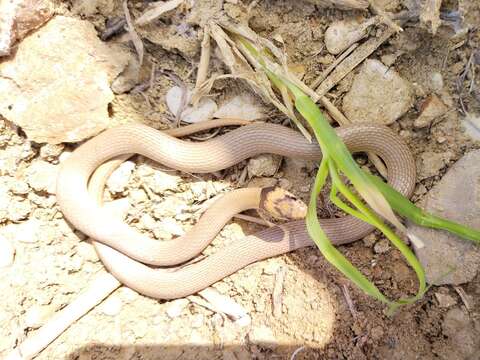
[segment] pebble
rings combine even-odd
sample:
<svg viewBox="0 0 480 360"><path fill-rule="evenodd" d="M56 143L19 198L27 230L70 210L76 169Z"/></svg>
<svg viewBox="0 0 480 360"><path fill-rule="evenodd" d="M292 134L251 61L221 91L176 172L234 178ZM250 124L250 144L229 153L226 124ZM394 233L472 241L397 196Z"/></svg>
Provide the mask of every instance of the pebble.
<svg viewBox="0 0 480 360"><path fill-rule="evenodd" d="M188 210L188 206L182 200L175 196L169 196L164 199L164 201L154 205L153 210L153 216L158 219L161 219L165 217L175 217Z"/></svg>
<svg viewBox="0 0 480 360"><path fill-rule="evenodd" d="M1 235L0 236L0 268L6 268L12 265L14 261L15 253L15 249L10 240L5 237Z"/></svg>
<svg viewBox="0 0 480 360"><path fill-rule="evenodd" d="M390 242L386 239L381 239L381 240L377 242L374 246L374 252L378 254L382 254L388 252L390 249Z"/></svg>
<svg viewBox="0 0 480 360"><path fill-rule="evenodd" d="M455 298L447 294L441 293L442 292L437 292L436 291L435 296L438 302L439 307L444 308L452 307L453 306L457 304L457 302Z"/></svg>
<svg viewBox="0 0 480 360"><path fill-rule="evenodd" d="M470 241L459 238L445 231L429 229L408 223L408 232L423 241L423 247L413 244L416 253L425 270L428 283L436 285L449 284L457 285L471 281L476 275L480 268L480 248ZM480 229L480 166L480 149L468 153L455 163L437 184L429 192L419 205L426 211L453 221L458 222L476 229Z"/></svg>
<svg viewBox="0 0 480 360"><path fill-rule="evenodd" d="M453 153L449 151L440 153L430 151L426 151L420 155L417 159L418 179L416 180L421 180L429 178L438 175L440 170L445 167L453 156Z"/></svg>
<svg viewBox="0 0 480 360"><path fill-rule="evenodd" d="M266 112L264 108L253 95L246 93L235 96L221 104L218 109L213 115L214 117L219 118L234 118L248 120L253 120L260 119L266 116Z"/></svg>
<svg viewBox="0 0 480 360"><path fill-rule="evenodd" d="M160 171L155 171L154 175L146 178L142 178L143 180L152 191L157 194L161 194L167 191L172 191L177 190L182 180L180 176L170 174L166 172Z"/></svg>
<svg viewBox="0 0 480 360"><path fill-rule="evenodd" d="M443 89L444 85L443 77L441 73L437 72L432 72L430 76L430 89L438 93L439 92Z"/></svg>
<svg viewBox="0 0 480 360"><path fill-rule="evenodd" d="M166 218L162 218L159 224L160 227L165 231L175 236L181 236L185 234L185 232L182 227L174 218L168 217Z"/></svg>
<svg viewBox="0 0 480 360"><path fill-rule="evenodd" d="M56 186L56 181L59 168L58 166L42 160L32 163L27 170L26 174L26 178L29 185L36 191L41 192L45 192L49 194L55 194Z"/></svg>
<svg viewBox="0 0 480 360"><path fill-rule="evenodd" d="M174 300L169 303L167 308L166 311L167 316L171 319L173 319L181 315L181 314L185 308L189 305L190 301L187 299L181 298L183 299L180 299Z"/></svg>
<svg viewBox="0 0 480 360"><path fill-rule="evenodd" d="M377 238L376 234L372 232L373 233L371 233L363 238L363 242L365 246L370 247L374 246L377 240Z"/></svg>
<svg viewBox="0 0 480 360"><path fill-rule="evenodd" d="M414 123L414 127L418 128L422 128L427 127L431 125L433 121L444 115L448 110L448 109L438 96L435 95L431 95L424 101L421 107L421 112L417 119L415 119Z"/></svg>
<svg viewBox="0 0 480 360"><path fill-rule="evenodd" d="M109 84L115 77L121 73L133 55L117 44L112 44L101 41L93 24L76 18L57 15L36 31L34 36L28 36L16 47L16 55L0 63L0 90L3 95L0 99L0 114L10 121L22 127L29 139L38 143L58 144L62 142L77 142L97 134L104 129L111 121L108 110L108 104L115 98Z"/></svg>
<svg viewBox="0 0 480 360"><path fill-rule="evenodd" d="M26 219L32 210L32 205L29 200L16 197L13 197L8 204L7 213L7 218L14 222L18 222L22 220Z"/></svg>
<svg viewBox="0 0 480 360"><path fill-rule="evenodd" d="M62 153L65 147L65 145L61 143L59 144L47 144L43 145L40 149L40 158L43 158L42 159L53 163L57 162L59 157Z"/></svg>
<svg viewBox="0 0 480 360"><path fill-rule="evenodd" d="M25 195L29 193L30 189L30 188L27 182L19 180L15 181L14 180L10 186L10 190L13 194L18 195Z"/></svg>
<svg viewBox="0 0 480 360"><path fill-rule="evenodd" d="M56 308L52 305L34 305L28 309L25 314L25 327L33 329L37 329L46 323L46 321L50 319L54 315Z"/></svg>
<svg viewBox="0 0 480 360"><path fill-rule="evenodd" d="M372 25L377 21L374 17L362 23L354 20L348 21L336 21L331 24L326 31L324 37L324 42L327 49L330 53L336 55L341 53L353 44L366 36L368 27Z"/></svg>
<svg viewBox="0 0 480 360"><path fill-rule="evenodd" d="M256 176L257 177L265 176L266 177L273 176L278 170L280 166L281 158L280 156L269 154L262 154L258 156L250 159L247 166L249 176L252 177Z"/></svg>
<svg viewBox="0 0 480 360"><path fill-rule="evenodd" d="M367 59L354 79L351 89L345 96L343 100L343 109L347 118L354 122L374 122L387 125L392 124L412 107L414 99L412 86L409 82L402 78L393 68L388 68L378 60Z"/></svg>
<svg viewBox="0 0 480 360"><path fill-rule="evenodd" d="M188 123L195 123L205 121L212 118L214 113L216 112L218 108L216 103L209 98L204 97L199 102L197 106L187 105L180 116L181 120ZM176 115L181 105L183 91L179 86L174 86L166 93L166 103L168 108L173 115ZM186 105L190 102L192 94L191 90L187 90L186 101Z"/></svg>
<svg viewBox="0 0 480 360"><path fill-rule="evenodd" d="M107 180L106 185L110 192L114 194L121 193L125 191L128 185L131 176L135 167L135 163L131 161L125 161L115 170Z"/></svg>
<svg viewBox="0 0 480 360"><path fill-rule="evenodd" d="M103 303L101 307L101 309L102 313L108 316L114 316L118 314L121 311L123 304L122 300L119 297L115 296L109 296Z"/></svg>
<svg viewBox="0 0 480 360"><path fill-rule="evenodd" d="M462 125L465 131L466 136L467 135L474 140L479 141L480 141L480 117L475 114L467 114L462 120Z"/></svg>
<svg viewBox="0 0 480 360"><path fill-rule="evenodd" d="M10 224L5 226L2 231L5 236L15 242L31 243L35 243L39 241L43 234L43 223L39 220L35 218L32 218L28 220L18 224Z"/></svg>

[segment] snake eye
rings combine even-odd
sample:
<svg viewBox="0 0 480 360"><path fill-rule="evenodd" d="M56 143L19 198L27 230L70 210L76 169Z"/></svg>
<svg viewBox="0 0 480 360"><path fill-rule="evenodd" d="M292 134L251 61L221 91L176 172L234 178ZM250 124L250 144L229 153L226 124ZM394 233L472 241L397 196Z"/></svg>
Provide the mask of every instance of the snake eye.
<svg viewBox="0 0 480 360"><path fill-rule="evenodd" d="M260 208L267 211L269 214L278 219L287 220L296 220L306 218L307 208L305 203L294 195L286 190L279 187L269 187L267 188L263 188L261 193Z"/></svg>

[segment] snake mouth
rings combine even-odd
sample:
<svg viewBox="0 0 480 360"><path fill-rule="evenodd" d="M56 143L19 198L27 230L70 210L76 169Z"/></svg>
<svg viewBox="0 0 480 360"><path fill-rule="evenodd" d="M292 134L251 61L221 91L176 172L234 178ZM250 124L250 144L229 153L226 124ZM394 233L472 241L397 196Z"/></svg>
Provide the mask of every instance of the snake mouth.
<svg viewBox="0 0 480 360"><path fill-rule="evenodd" d="M307 208L305 203L287 190L279 187L266 187L262 189L260 199L260 208L266 211L275 218L283 220L298 220L306 218Z"/></svg>

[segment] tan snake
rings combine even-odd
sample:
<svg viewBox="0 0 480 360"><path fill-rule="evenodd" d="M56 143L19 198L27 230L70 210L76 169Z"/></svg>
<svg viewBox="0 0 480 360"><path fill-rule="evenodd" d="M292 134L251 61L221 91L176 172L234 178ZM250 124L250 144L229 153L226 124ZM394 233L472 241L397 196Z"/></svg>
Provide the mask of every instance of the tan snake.
<svg viewBox="0 0 480 360"><path fill-rule="evenodd" d="M57 181L57 201L65 217L76 228L92 238L99 256L109 271L124 284L145 295L165 299L182 297L196 292L254 262L308 246L314 245L309 237L303 219L265 229L235 242L200 261L174 267L158 268L152 266L170 266L182 264L197 256L236 213L261 206L262 189L254 188L240 189L225 195L215 202L202 216L198 223L185 235L170 241L156 241L134 229L105 210L97 199L103 188L104 178L108 176L108 171L100 177L90 195L88 185L91 176L101 164L120 155L138 153L172 168L192 173L206 173L224 169L250 157L263 153L271 153L296 158L320 160L321 154L317 143L308 143L302 135L290 129L277 125L260 123L243 126L226 134L204 142L191 142L183 141L143 125L126 125L107 130L79 147L62 164ZM337 133L352 152L367 151L379 155L387 166L389 183L404 195L411 196L415 182L415 164L409 149L400 138L389 129L382 126L364 124L338 128ZM348 243L363 237L373 230L371 226L350 216L340 218L322 219L321 225L333 243L338 244Z"/></svg>

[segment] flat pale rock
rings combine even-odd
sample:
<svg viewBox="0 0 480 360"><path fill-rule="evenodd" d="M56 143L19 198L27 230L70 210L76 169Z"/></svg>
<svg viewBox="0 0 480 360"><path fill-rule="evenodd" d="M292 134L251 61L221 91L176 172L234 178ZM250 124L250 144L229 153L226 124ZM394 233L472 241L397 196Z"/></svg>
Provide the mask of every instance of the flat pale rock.
<svg viewBox="0 0 480 360"><path fill-rule="evenodd" d="M374 122L387 125L391 124L403 115L412 107L414 99L412 87L409 82L400 77L398 73L377 60L366 60L363 65L360 71L355 77L351 89L345 96L343 100L343 109L347 118L354 122Z"/></svg>
<svg viewBox="0 0 480 360"><path fill-rule="evenodd" d="M114 98L109 84L123 70L130 58L130 54L119 47L109 46L99 40L94 26L88 22L66 17L57 16L36 32L21 42L14 57L0 64L0 114L21 127L26 132L28 139L41 143L77 142L97 134L107 127L109 120L108 105Z"/></svg>
<svg viewBox="0 0 480 360"><path fill-rule="evenodd" d="M444 231L429 229L409 224L408 230L423 241L425 247L419 248L414 248L417 255L425 269L428 283L436 285L449 284L461 284L473 280L480 268L480 246ZM476 150L465 155L456 163L452 167L442 179L428 194L420 206L428 212L458 222L476 229L480 229L480 166L480 150Z"/></svg>

